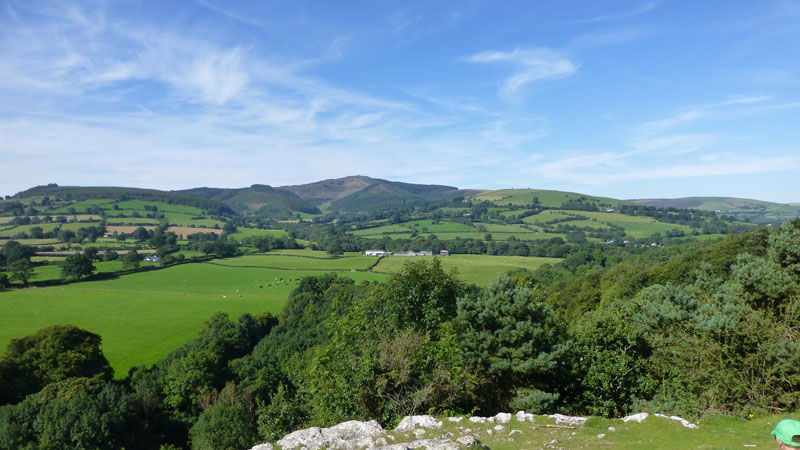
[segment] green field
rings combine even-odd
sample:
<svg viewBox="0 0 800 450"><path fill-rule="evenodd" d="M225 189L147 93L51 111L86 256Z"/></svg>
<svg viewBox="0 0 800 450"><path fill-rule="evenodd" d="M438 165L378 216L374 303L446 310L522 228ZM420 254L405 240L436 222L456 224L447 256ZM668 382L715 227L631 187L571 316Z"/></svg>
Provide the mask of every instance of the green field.
<svg viewBox="0 0 800 450"><path fill-rule="evenodd" d="M283 270L231 267L201 263L182 265L164 269L127 275L111 280L74 283L56 287L23 289L0 292L0 314L4 319L4 326L0 330L0 348L4 349L10 340L30 334L43 327L69 323L99 334L103 337L103 350L115 371L117 377L124 377L130 368L139 364L152 364L194 336L204 323L214 312L225 311L234 319L245 312L256 313L266 310L276 314L282 310L286 298L303 276L319 275L321 271ZM358 280L385 280L384 274L346 271L342 275Z"/></svg>
<svg viewBox="0 0 800 450"><path fill-rule="evenodd" d="M372 266L378 259L377 257L358 256L335 258L319 258L312 256L302 256L286 254L270 254L248 255L235 258L214 260L210 263L233 267L258 267L294 270L313 270L336 271L365 270Z"/></svg>
<svg viewBox="0 0 800 450"><path fill-rule="evenodd" d="M0 232L0 237L8 237L16 235L22 232L29 234L31 229L32 228L37 227L41 228L44 232L48 232L58 228L59 224L57 223L47 223L45 224L40 224L20 225L13 227L9 227L1 231Z"/></svg>
<svg viewBox="0 0 800 450"><path fill-rule="evenodd" d="M383 258L373 270L374 272L395 273L401 270L405 263L420 261L429 261L434 258L438 258L445 270L457 269L459 278L467 282L479 285L485 285L497 275L521 268L527 269L532 271L547 263L552 264L559 262L559 258L526 257L508 256L467 255L458 254L445 257L429 256L418 256L412 257L394 256Z"/></svg>
<svg viewBox="0 0 800 450"><path fill-rule="evenodd" d="M601 204L616 206L630 202L604 197L588 196L583 194L568 192L547 190L529 189L506 189L504 190L487 191L470 198L476 201L490 201L500 205L512 204L513 205L524 205L533 203L534 198L538 198L539 204L546 207L557 208L569 200L578 200L583 198Z"/></svg>
<svg viewBox="0 0 800 450"><path fill-rule="evenodd" d="M249 228L239 227L236 232L229 235L234 238L240 240L248 237L261 236L271 236L276 238L281 237L288 235L288 233L284 230L259 229L253 228Z"/></svg>

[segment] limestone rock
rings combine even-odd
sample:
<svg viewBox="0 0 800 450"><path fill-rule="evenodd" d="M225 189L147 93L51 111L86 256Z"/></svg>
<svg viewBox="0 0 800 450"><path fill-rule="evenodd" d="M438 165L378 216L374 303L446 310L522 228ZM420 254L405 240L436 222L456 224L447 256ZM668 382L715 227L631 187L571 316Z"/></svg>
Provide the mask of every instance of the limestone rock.
<svg viewBox="0 0 800 450"><path fill-rule="evenodd" d="M400 444L394 444L386 446L370 447L366 450L415 450L419 449L430 450L460 450L461 448L458 443L445 439L428 439L426 440L418 440L410 443Z"/></svg>
<svg viewBox="0 0 800 450"><path fill-rule="evenodd" d="M520 422L535 422L535 417L533 414L524 412L525 411L518 411L516 414L517 421Z"/></svg>
<svg viewBox="0 0 800 450"><path fill-rule="evenodd" d="M485 447L481 443L472 436L466 435L468 436L462 436L456 439L457 442L468 448L476 447L481 448Z"/></svg>
<svg viewBox="0 0 800 450"><path fill-rule="evenodd" d="M418 427L430 429L438 429L442 427L442 422L429 415L419 415L417 416L408 416L403 418L394 431L399 432L404 432L411 431Z"/></svg>
<svg viewBox="0 0 800 450"><path fill-rule="evenodd" d="M645 412L640 412L642 413L639 413L623 417L622 421L627 423L628 422L632 421L638 423L640 423L644 421L649 415L649 414Z"/></svg>
<svg viewBox="0 0 800 450"><path fill-rule="evenodd" d="M662 418L666 418L680 422L684 427L692 429L696 429L699 427L685 419L678 416L668 416L661 414L656 413L658 414L654 414L654 416Z"/></svg>
<svg viewBox="0 0 800 450"><path fill-rule="evenodd" d="M262 443L264 444L259 444L255 446L250 448L249 450L274 450L274 446L270 443Z"/></svg>
<svg viewBox="0 0 800 450"><path fill-rule="evenodd" d="M559 414L554 414L547 417L554 419L557 424L561 424L573 426L580 426L584 424L588 418L575 416L567 416Z"/></svg>
<svg viewBox="0 0 800 450"><path fill-rule="evenodd" d="M353 421L344 422L329 428L322 428L314 427L293 432L278 441L277 444L286 450L304 447L308 450L315 450L326 447L331 449L352 450L371 446L373 437L383 434L384 430L375 420L367 422Z"/></svg>
<svg viewBox="0 0 800 450"><path fill-rule="evenodd" d="M509 413L498 413L498 414L491 418L489 418L489 421L502 424L509 423L511 420L511 414Z"/></svg>

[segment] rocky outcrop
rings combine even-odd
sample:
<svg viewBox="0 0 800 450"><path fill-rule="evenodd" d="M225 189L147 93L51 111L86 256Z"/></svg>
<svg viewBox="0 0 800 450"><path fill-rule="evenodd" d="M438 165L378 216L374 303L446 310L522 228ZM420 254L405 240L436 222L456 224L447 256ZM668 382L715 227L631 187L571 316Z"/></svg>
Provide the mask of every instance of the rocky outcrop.
<svg viewBox="0 0 800 450"><path fill-rule="evenodd" d="M417 427L429 429L438 429L442 427L442 422L429 415L418 415L416 416L408 416L403 418L394 431L399 432L405 432L412 431Z"/></svg>
<svg viewBox="0 0 800 450"><path fill-rule="evenodd" d="M652 416L656 417L668 419L680 422L684 427L692 429L696 429L699 427L697 425L692 423L685 419L678 416L669 416L662 414L656 413ZM635 414L631 415L622 418L621 420L626 423L632 421L638 423L643 422L650 415L645 412Z"/></svg>
<svg viewBox="0 0 800 450"><path fill-rule="evenodd" d="M554 420L555 420L556 424L560 424L572 426L579 426L584 424L588 418L584 417L574 416L567 416L559 414L553 414L546 416Z"/></svg>
<svg viewBox="0 0 800 450"><path fill-rule="evenodd" d="M314 427L293 432L278 441L277 444L285 450L304 448L308 450L316 450L322 448L326 448L342 450L353 450L367 448L373 446L373 438L383 434L384 430L375 420L367 422L350 421L339 424L329 428L320 428Z"/></svg>

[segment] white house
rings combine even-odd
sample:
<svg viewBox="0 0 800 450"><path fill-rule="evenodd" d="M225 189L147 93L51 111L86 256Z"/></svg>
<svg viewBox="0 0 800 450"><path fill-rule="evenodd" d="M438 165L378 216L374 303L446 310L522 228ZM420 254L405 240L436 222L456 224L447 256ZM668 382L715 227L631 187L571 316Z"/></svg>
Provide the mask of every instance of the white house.
<svg viewBox="0 0 800 450"><path fill-rule="evenodd" d="M367 250L364 252L365 256L387 256L391 254L392 253L382 250Z"/></svg>

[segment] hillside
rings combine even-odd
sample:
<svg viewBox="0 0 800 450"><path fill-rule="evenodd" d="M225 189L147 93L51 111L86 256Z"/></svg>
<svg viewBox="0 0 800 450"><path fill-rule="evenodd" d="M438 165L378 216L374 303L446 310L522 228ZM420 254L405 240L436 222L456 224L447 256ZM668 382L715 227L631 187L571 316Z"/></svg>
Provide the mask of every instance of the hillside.
<svg viewBox="0 0 800 450"><path fill-rule="evenodd" d="M350 212L379 209L386 210L421 203L419 202L438 200L471 194L475 191L461 191L456 187L440 185L428 185L397 182L363 176L349 176L343 178L326 180L302 185L284 186L280 188L295 193L301 198L317 205L330 205L331 209L337 211Z"/></svg>
<svg viewBox="0 0 800 450"><path fill-rule="evenodd" d="M782 204L750 199L727 197L686 197L671 199L637 199L629 201L641 204L661 208L694 209L704 211L712 211L718 214L730 215L739 220L755 223L780 223L796 219L800 214L800 204Z"/></svg>
<svg viewBox="0 0 800 450"><path fill-rule="evenodd" d="M221 202L180 191L166 191L125 187L95 187L73 186L59 186L55 184L39 186L20 192L11 197L10 200L28 200L47 197L49 201L78 202L93 199L106 199L119 201L136 200L152 201L190 206L209 211L215 214L224 214L233 212Z"/></svg>
<svg viewBox="0 0 800 450"><path fill-rule="evenodd" d="M265 185L255 184L246 188L230 189L205 187L190 189L182 192L203 197L221 202L233 209L238 214L248 216L279 218L291 218L295 212L311 214L316 214L320 213L319 209L290 191Z"/></svg>

